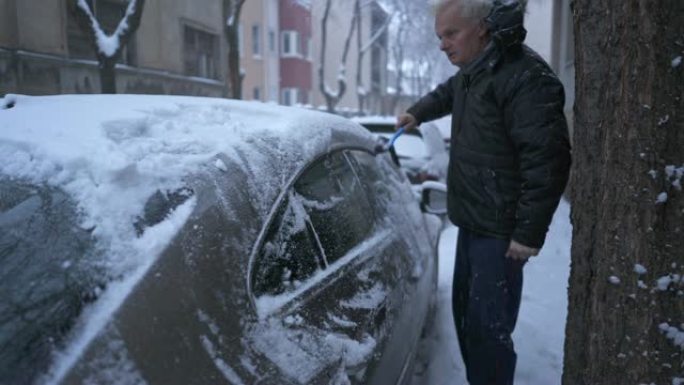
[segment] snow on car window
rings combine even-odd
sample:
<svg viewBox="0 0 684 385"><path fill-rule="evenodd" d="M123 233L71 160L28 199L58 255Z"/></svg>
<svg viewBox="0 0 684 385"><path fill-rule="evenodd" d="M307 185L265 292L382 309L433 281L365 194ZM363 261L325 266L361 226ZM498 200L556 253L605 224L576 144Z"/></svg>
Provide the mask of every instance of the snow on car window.
<svg viewBox="0 0 684 385"><path fill-rule="evenodd" d="M292 192L290 192L278 211L267 233L265 242L255 260L252 275L252 290L255 296L270 295L276 295L297 289L303 283L323 267L318 263L321 259L315 242L311 237L306 224L308 216L298 196Z"/></svg>
<svg viewBox="0 0 684 385"><path fill-rule="evenodd" d="M373 309L378 307L384 300L387 296L387 290L381 283L377 283L368 290L359 292L351 299L340 301L340 303L343 307L359 309Z"/></svg>
<svg viewBox="0 0 684 385"><path fill-rule="evenodd" d="M305 206L313 228L324 251L325 265L330 264L342 257L351 249L364 240L372 231L373 217L367 213L373 212L365 194L345 154L341 150L321 158L305 171L295 184L295 190L308 202L319 202ZM326 204L330 201L340 201L334 205Z"/></svg>
<svg viewBox="0 0 684 385"><path fill-rule="evenodd" d="M387 186L379 186L386 193L382 196L383 204L387 207L386 210L392 212L394 217L402 218L399 223L404 223L411 229L404 236L409 237L413 237L417 234L425 231L423 216L415 196L413 196L410 189L402 188L398 185L409 183L395 172L395 169L389 160L385 158L379 158L377 163L382 171L381 174L387 177L383 180ZM416 256L430 255L430 245L419 242L406 242L409 249L409 255ZM421 271L420 266L415 266L413 271L417 273ZM416 261L417 264L423 261ZM387 226L392 226L389 222ZM417 251L415 247L419 248Z"/></svg>
<svg viewBox="0 0 684 385"><path fill-rule="evenodd" d="M352 328L359 327L357 323L344 318L338 316L328 311L327 315L328 319L334 323L334 324L343 328Z"/></svg>
<svg viewBox="0 0 684 385"><path fill-rule="evenodd" d="M376 232L370 237L347 253L346 255L330 265L326 269L317 271L313 276L294 290L275 295L270 295L266 294L256 298L255 302L258 314L262 320L277 311L288 303L292 309L297 307L296 299L303 293L336 273L344 266L354 260L358 263L362 263L363 259L357 257L373 255L368 251L372 248L382 248L392 241L392 231L388 229L381 229Z"/></svg>

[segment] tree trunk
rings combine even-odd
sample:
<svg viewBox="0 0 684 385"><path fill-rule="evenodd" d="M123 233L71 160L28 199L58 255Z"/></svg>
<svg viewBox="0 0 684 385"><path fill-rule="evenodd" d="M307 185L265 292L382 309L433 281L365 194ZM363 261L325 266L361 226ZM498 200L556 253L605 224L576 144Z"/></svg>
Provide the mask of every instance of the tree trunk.
<svg viewBox="0 0 684 385"><path fill-rule="evenodd" d="M362 45L362 34L363 30L362 25L362 16L360 8L360 2L355 2L355 8L354 12L356 12L358 18L356 27L357 29L357 48L356 81L358 104L358 113L361 117L365 115L365 104L367 91L363 82L363 59L365 52ZM373 21L369 21L369 30Z"/></svg>
<svg viewBox="0 0 684 385"><path fill-rule="evenodd" d="M335 113L335 108L344 95L347 87L346 72L346 64L352 36L355 28L355 24L360 16L357 12L359 8L359 0L355 0L352 10L352 15L349 32L346 37L343 50L340 67L338 71L337 81L338 85L337 92L333 91L326 86L325 71L326 48L327 42L327 23L332 4L332 0L327 0L326 3L323 16L321 20L321 58L318 71L319 75L319 88L326 101L327 111L331 113Z"/></svg>
<svg viewBox="0 0 684 385"><path fill-rule="evenodd" d="M239 25L239 21L241 10L245 0L224 0L223 3L224 20L225 24L224 26L227 43L227 62L228 72L226 78L226 97L236 99L242 99L242 83L243 75L240 68L239 35L238 31Z"/></svg>
<svg viewBox="0 0 684 385"><path fill-rule="evenodd" d="M108 94L112 94L116 93L116 79L115 66L126 45L140 25L142 14L144 8L145 0L129 0L125 14L116 29L109 38L114 37L118 38L118 43L116 49L112 51L98 43L97 35L105 35L96 19L94 12L86 2L81 3L77 0L69 0L68 5L70 12L74 12L79 26L89 39L98 59L101 87L101 93Z"/></svg>
<svg viewBox="0 0 684 385"><path fill-rule="evenodd" d="M563 385L628 384L675 384L675 378L684 377L683 342L675 340L675 336L684 337L684 215L684 199L681 184L684 165L684 83L681 60L684 44L684 3L680 0L640 1L574 0L576 91L574 135L574 167L571 184L573 239Z"/></svg>
<svg viewBox="0 0 684 385"><path fill-rule="evenodd" d="M241 99L242 95L241 78L242 80L240 65L238 33L236 27L226 32L228 47L228 63L227 86L227 98Z"/></svg>
<svg viewBox="0 0 684 385"><path fill-rule="evenodd" d="M101 94L117 94L116 83L116 76L115 72L116 58L104 58L100 60L99 67L99 71L101 87Z"/></svg>

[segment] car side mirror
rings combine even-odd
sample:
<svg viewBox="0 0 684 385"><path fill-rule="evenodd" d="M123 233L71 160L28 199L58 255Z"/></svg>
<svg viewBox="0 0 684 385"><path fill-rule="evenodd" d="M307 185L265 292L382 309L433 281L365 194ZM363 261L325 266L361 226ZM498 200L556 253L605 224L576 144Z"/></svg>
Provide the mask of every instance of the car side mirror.
<svg viewBox="0 0 684 385"><path fill-rule="evenodd" d="M426 181L421 185L422 189L421 198L421 209L425 212L438 215L443 215L447 213L447 189L445 184L443 183L432 181Z"/></svg>

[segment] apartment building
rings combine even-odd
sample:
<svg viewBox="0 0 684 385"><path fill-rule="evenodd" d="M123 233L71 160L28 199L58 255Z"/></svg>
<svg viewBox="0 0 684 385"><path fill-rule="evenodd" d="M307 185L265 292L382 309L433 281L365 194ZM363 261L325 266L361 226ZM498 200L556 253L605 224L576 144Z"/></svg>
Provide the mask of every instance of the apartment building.
<svg viewBox="0 0 684 385"><path fill-rule="evenodd" d="M281 104L288 105L300 104L305 105L311 104L313 73L312 27L311 6L310 2L299 0L281 0L279 13L280 29L280 98Z"/></svg>
<svg viewBox="0 0 684 385"><path fill-rule="evenodd" d="M127 46L117 66L117 90L121 93L145 93L223 96L226 67L225 37L223 31L221 2L214 0L147 0L139 28ZM51 94L100 92L99 75L94 52L86 36L79 27L67 0L0 0L0 93ZM118 0L87 0L106 33L113 31L124 13L128 1Z"/></svg>
<svg viewBox="0 0 684 385"><path fill-rule="evenodd" d="M241 72L244 74L242 86L242 99L269 102L279 102L280 79L279 28L279 6L280 0L249 0L244 3L241 14L239 27L240 41Z"/></svg>
<svg viewBox="0 0 684 385"><path fill-rule="evenodd" d="M226 95L227 49L221 0L146 0L139 27L127 45L116 67L116 88L119 93L182 94L220 97ZM101 91L98 64L93 47L79 26L67 0L0 0L0 95L7 93L38 94L97 93ZM325 105L319 86L316 69L320 60L320 9L326 0L249 0L244 3L239 23L242 99L296 105ZM348 112L359 110L359 95L364 96L365 109L379 111L386 91L387 36L382 27L389 16L375 0L364 0L360 24L356 29L346 66L348 90L338 107ZM336 86L344 39L350 27L352 1L333 1L325 62L327 83ZM110 33L116 28L128 4L128 0L87 0L105 32ZM367 46L362 61L358 61L359 46ZM355 79L361 67L360 83ZM377 34L373 45L366 44Z"/></svg>

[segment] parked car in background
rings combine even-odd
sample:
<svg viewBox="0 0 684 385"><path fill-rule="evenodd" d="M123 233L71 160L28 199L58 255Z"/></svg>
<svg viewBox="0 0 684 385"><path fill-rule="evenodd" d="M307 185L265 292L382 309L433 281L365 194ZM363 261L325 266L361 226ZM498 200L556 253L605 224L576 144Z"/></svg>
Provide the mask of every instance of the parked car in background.
<svg viewBox="0 0 684 385"><path fill-rule="evenodd" d="M405 172L412 184L419 185L426 181L445 181L448 158L447 149L442 135L438 127L432 123L423 123L418 130L406 131L395 141L394 150L400 166ZM368 116L366 117L355 117L351 119L360 124L376 135L386 138L390 138L395 131L396 117Z"/></svg>
<svg viewBox="0 0 684 385"><path fill-rule="evenodd" d="M72 95L37 97L8 95L0 100L0 373L0 383L92 384L408 384L417 341L433 305L437 280L437 250L440 222L434 215L422 213L406 178L385 153L375 153L375 137L349 120L322 113L256 103L192 97L127 95Z"/></svg>

